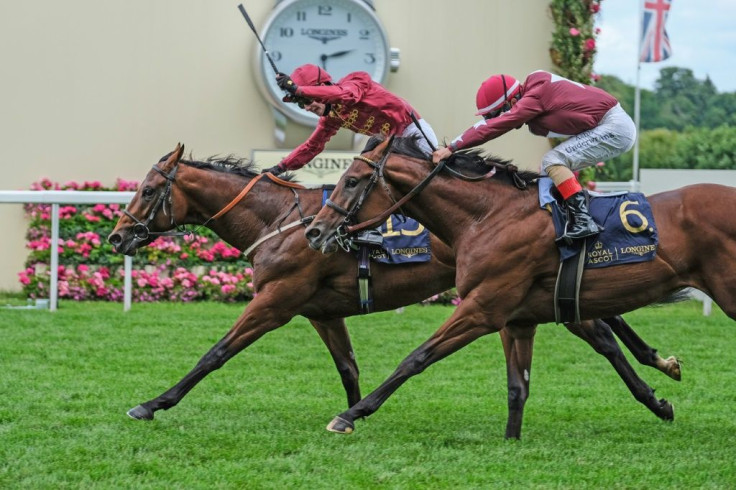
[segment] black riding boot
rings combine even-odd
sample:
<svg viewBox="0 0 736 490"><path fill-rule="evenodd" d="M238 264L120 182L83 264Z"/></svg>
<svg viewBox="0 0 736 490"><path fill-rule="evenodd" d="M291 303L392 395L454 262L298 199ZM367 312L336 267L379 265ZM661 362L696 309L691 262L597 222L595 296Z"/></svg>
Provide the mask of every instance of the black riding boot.
<svg viewBox="0 0 736 490"><path fill-rule="evenodd" d="M570 212L573 221L567 223L565 233L562 237L571 240L575 240L584 238L598 234L603 231L603 227L599 225L594 221L589 212L586 201L585 196L583 191L579 191L568 198L565 202Z"/></svg>

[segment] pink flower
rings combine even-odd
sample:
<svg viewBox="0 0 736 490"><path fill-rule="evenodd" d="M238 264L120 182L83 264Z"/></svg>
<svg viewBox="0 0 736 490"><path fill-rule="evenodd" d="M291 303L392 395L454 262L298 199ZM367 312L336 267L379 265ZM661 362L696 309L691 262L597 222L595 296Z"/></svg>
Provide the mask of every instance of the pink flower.
<svg viewBox="0 0 736 490"><path fill-rule="evenodd" d="M600 9L600 4L596 2L593 2L590 7L590 11L594 14L598 13Z"/></svg>
<svg viewBox="0 0 736 490"><path fill-rule="evenodd" d="M572 27L574 28L570 28L569 31L570 35L574 36L578 36L580 33L580 31L576 28Z"/></svg>
<svg viewBox="0 0 736 490"><path fill-rule="evenodd" d="M592 38L587 38L584 43L584 47L585 51L592 51L596 48L596 43L594 39Z"/></svg>

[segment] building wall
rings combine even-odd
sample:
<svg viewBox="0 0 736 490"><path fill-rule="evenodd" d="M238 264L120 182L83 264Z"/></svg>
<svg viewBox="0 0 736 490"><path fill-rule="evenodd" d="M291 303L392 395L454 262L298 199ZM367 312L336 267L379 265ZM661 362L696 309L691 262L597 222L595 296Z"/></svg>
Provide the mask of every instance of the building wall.
<svg viewBox="0 0 736 490"><path fill-rule="evenodd" d="M140 181L155 162L181 141L196 159L216 154L250 156L253 150L274 148L272 111L258 91L252 71L256 42L233 1L203 0L73 0L58 2L5 2L0 17L0 62L2 66L0 121L0 165L2 169L2 189L28 189L30 184L45 176L54 181L98 181L111 186L117 178ZM476 120L474 101L477 88L488 75L501 71L522 78L530 71L549 68L548 47L552 25L545 1L519 0L512 2L482 0L375 0L376 12L384 22L392 46L401 48L401 70L388 76L387 87L410 101L433 126L440 139L451 139ZM0 205L0 220L5 234L0 253L0 290L19 290L17 278L26 256L22 205ZM548 143L522 129L485 146L489 151L525 167L535 168ZM257 27L262 25L273 5L270 1L250 1L245 4Z"/></svg>

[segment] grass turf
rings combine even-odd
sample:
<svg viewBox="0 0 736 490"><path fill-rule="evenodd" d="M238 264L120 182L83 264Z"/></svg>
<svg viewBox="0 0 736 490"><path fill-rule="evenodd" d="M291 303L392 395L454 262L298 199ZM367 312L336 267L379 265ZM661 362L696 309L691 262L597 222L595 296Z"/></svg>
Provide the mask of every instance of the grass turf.
<svg viewBox="0 0 736 490"><path fill-rule="evenodd" d="M347 406L343 390L329 355L306 320L298 319L261 339L204 380L173 409L157 412L153 422L133 421L124 414L130 408L160 394L178 381L227 330L240 312L243 305L203 304L136 304L125 314L120 304L62 302L57 312L0 308L0 488L488 488L492 487L563 488L736 487L736 456L734 411L736 371L732 361L736 339L732 322L719 310L704 318L699 303L692 302L640 310L625 316L641 336L665 355L676 354L684 361L683 381L678 383L651 369L634 364L640 375L676 406L675 423L662 422L633 399L606 360L560 326L546 325L538 329L530 399L527 405L521 441L505 441L506 395L503 354L497 334L485 337L406 382L376 414L357 422L355 434L343 436L325 432L324 425ZM451 308L412 306L402 314L387 312L348 320L360 368L364 395L381 383L411 350L428 337L451 312Z"/></svg>

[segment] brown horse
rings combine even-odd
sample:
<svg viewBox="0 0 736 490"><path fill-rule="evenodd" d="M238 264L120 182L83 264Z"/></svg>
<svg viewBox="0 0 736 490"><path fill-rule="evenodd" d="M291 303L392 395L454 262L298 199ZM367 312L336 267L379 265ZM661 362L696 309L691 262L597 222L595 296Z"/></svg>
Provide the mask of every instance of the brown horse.
<svg viewBox="0 0 736 490"><path fill-rule="evenodd" d="M545 210L540 209L536 184L523 191L513 185L531 181L531 176L513 172L514 168L489 158L483 164L483 172L496 174L477 181L458 179L458 170L469 167L463 162L483 160L476 152L454 155L454 161L434 167L406 141L397 142L396 154L387 152L392 140L387 140L370 152L356 158L341 178L330 199L305 232L313 249L329 253L352 232L371 225L372 219L356 225L353 220L379 218L385 212L401 206L405 214L416 219L454 249L456 256L456 287L463 301L439 330L409 355L389 378L374 391L331 422L327 429L339 432L352 432L356 419L371 415L409 378L482 336L506 328L524 329L528 326L555 320L553 296L559 260L552 220ZM736 189L717 185L695 185L649 197L659 234L657 254L653 261L586 270L583 275L580 296L582 319L617 315L652 303L689 286L705 291L732 319L736 317L736 220L730 213L736 206Z"/></svg>
<svg viewBox="0 0 736 490"><path fill-rule="evenodd" d="M175 151L160 160L148 174L108 239L118 251L130 256L160 235L181 233L168 231L186 224L204 224L232 245L246 251L255 270L254 285L257 294L230 330L181 381L161 395L130 410L127 414L136 419L153 419L155 410L172 408L204 377L268 332L280 327L297 315L305 316L317 331L333 358L347 395L348 406L353 406L361 399L358 378L358 368L343 317L360 314L356 256L347 252L328 257L310 250L301 231L307 221L322 206L322 189L304 189L298 184L254 173L250 166L230 159L202 162L182 160L183 147L178 146ZM375 263L372 267L375 310L388 310L414 303L454 286L454 257L447 246L432 236L432 262L396 266ZM636 397L660 417L668 419L673 415L671 406L654 398L652 389L639 379L621 352L609 329L609 325L642 363L655 367L677 380L681 374L675 358L663 359L639 338L620 317L602 320L569 327L609 359ZM507 437L519 437L524 405L528 395L534 333L532 328L502 330L509 389Z"/></svg>

